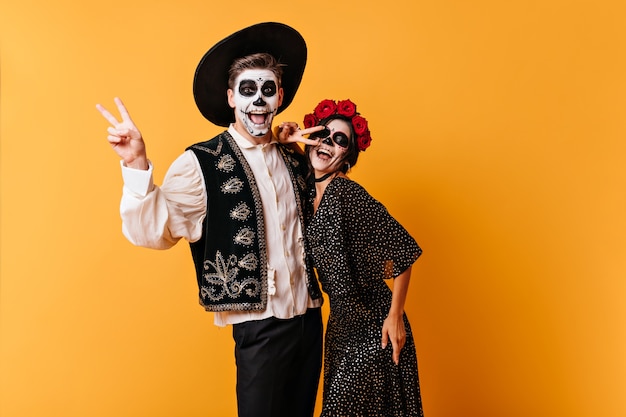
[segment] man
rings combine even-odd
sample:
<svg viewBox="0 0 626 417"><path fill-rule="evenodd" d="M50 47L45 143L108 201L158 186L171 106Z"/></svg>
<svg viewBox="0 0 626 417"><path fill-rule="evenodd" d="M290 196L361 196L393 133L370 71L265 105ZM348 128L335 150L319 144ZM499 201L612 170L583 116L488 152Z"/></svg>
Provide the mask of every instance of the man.
<svg viewBox="0 0 626 417"><path fill-rule="evenodd" d="M278 143L272 132L273 117L290 104L300 83L306 61L306 44L298 32L280 23L262 23L241 30L220 41L205 54L197 68L194 81L194 96L200 112L211 122L229 128L211 140L190 146L170 167L160 188L152 183L152 169L142 137L119 98L115 100L122 117L121 123L101 105L96 106L110 123L108 140L121 159L124 187L121 205L124 235L135 245L160 249L170 248L182 238L190 242L199 288L200 303L208 311L213 311L215 324L221 326L232 325L237 369L237 396L239 416L313 416L321 365L322 329L320 308L322 297L304 246L306 162L302 155Z"/></svg>

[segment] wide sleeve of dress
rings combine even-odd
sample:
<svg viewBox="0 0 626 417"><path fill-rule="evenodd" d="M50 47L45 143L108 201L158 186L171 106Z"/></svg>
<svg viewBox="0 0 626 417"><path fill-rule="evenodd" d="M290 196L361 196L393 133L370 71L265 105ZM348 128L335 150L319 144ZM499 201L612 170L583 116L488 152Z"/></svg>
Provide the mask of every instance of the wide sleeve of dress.
<svg viewBox="0 0 626 417"><path fill-rule="evenodd" d="M422 250L415 240L401 224L393 217L389 213L382 203L376 200L361 186L355 182L349 181L341 194L341 199L344 239L351 242L353 262L361 268L367 268L376 277L380 276L385 279L396 277L413 264L421 254Z"/></svg>

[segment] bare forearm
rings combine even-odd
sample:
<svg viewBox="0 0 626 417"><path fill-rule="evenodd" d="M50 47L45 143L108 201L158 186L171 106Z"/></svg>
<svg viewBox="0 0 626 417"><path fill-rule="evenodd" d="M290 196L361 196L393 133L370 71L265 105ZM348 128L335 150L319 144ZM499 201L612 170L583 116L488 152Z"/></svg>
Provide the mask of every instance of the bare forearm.
<svg viewBox="0 0 626 417"><path fill-rule="evenodd" d="M395 315L400 317L403 313L409 285L411 272L411 266L403 272L394 279L392 301L391 307L389 313L390 316Z"/></svg>

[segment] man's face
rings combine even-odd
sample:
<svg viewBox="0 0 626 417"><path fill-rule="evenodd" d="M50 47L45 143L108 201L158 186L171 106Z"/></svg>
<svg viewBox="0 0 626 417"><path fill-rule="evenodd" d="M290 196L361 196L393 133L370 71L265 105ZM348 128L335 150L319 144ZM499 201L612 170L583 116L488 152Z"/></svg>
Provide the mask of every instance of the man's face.
<svg viewBox="0 0 626 417"><path fill-rule="evenodd" d="M236 126L242 128L253 137L263 137L270 132L273 120L283 99L283 91L275 74L271 71L266 69L250 69L242 72L235 81L234 89L228 89L228 98L229 104L235 111Z"/></svg>

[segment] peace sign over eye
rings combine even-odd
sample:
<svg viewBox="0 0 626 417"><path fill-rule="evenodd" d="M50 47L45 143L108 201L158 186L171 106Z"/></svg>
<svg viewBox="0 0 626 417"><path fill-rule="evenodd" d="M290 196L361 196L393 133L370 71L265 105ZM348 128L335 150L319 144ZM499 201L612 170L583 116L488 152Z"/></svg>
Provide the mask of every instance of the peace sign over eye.
<svg viewBox="0 0 626 417"><path fill-rule="evenodd" d="M314 126L309 128L301 129L298 126L295 122L283 122L277 127L276 132L279 142L284 144L295 143L301 143L314 146L318 144L319 140L307 138L304 136L324 129L324 126Z"/></svg>

